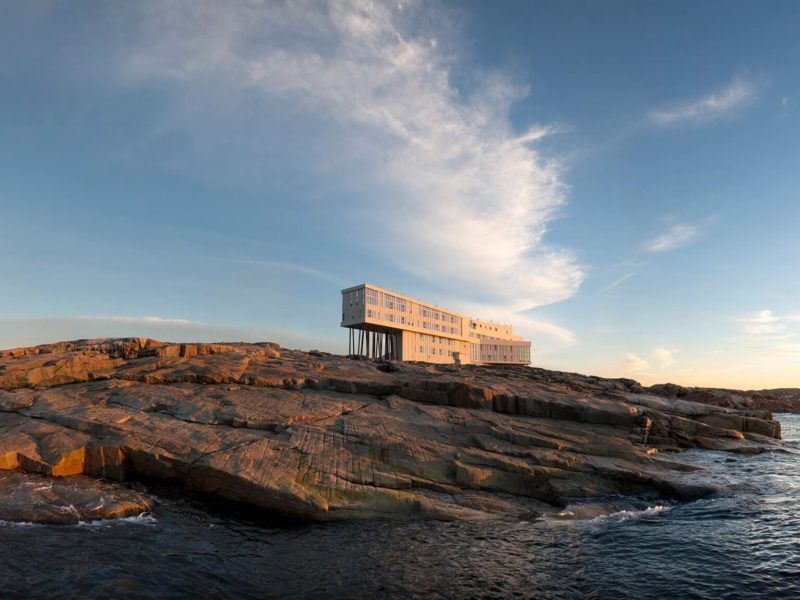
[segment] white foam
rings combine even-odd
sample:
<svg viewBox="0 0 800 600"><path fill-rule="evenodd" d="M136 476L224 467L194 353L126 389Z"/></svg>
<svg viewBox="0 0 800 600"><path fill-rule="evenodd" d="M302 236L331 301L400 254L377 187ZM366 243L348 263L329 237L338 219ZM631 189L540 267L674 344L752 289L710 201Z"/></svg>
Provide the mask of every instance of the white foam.
<svg viewBox="0 0 800 600"><path fill-rule="evenodd" d="M83 527L106 527L114 524L125 523L150 526L157 524L159 522L151 513L144 512L137 515L117 518L93 520L91 521L79 521L76 526Z"/></svg>
<svg viewBox="0 0 800 600"><path fill-rule="evenodd" d="M22 522L8 521L0 519L0 527L18 528L21 527L36 527L42 524L30 522Z"/></svg>
<svg viewBox="0 0 800 600"><path fill-rule="evenodd" d="M657 505L641 510L623 510L592 518L590 522L598 523L621 522L646 516L654 516L670 510L672 507L664 505Z"/></svg>

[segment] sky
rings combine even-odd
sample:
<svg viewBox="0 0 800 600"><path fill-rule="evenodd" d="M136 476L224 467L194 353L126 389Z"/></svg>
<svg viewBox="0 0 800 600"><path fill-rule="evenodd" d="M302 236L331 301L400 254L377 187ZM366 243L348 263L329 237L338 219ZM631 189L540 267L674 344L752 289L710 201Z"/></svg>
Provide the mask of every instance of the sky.
<svg viewBox="0 0 800 600"><path fill-rule="evenodd" d="M236 2L147 0L140 2L21 2L4 4L0 38L0 348L98 336L146 336L173 341L268 340L290 347L346 352L347 334L339 327L340 289L366 281L480 318L509 322L533 343L533 365L642 381L753 389L800 386L800 2L627 1L373 2L367 0Z"/></svg>

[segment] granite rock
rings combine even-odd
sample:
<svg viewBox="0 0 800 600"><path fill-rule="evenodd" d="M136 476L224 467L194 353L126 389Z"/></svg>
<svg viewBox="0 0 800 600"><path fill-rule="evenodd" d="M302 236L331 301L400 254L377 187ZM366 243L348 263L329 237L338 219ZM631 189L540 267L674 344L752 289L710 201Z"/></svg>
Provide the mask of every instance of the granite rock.
<svg viewBox="0 0 800 600"><path fill-rule="evenodd" d="M716 486L699 483L690 468L663 451L694 447L746 453L777 447L781 429L768 411L737 409L655 393L628 379L609 379L523 367L438 366L400 362L388 370L373 362L322 353L282 349L273 344L174 344L137 338L85 340L0 352L0 468L59 477L86 475L114 480L174 480L191 489L273 512L313 521L372 517L456 519L498 517L524 518L557 511L572 502L623 495L685 499L716 492Z"/></svg>

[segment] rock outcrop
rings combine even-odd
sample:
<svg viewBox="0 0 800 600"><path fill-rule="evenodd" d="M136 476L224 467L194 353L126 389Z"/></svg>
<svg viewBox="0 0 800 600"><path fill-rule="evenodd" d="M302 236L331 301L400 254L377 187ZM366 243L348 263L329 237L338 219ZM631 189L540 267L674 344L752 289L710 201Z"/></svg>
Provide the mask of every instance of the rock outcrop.
<svg viewBox="0 0 800 600"><path fill-rule="evenodd" d="M685 387L674 384L661 384L648 387L647 392L669 398L674 398L731 408L749 410L759 410L773 412L800 413L800 389L791 388L754 391L745 391L717 388Z"/></svg>
<svg viewBox="0 0 800 600"><path fill-rule="evenodd" d="M119 484L103 482L81 475L63 478L16 472L0 472L0 517L3 521L60 525L137 516L151 509L152 501L145 496Z"/></svg>
<svg viewBox="0 0 800 600"><path fill-rule="evenodd" d="M274 344L169 344L147 339L102 339L62 343L0 352L0 469L56 476L88 475L114 480L176 480L192 489L255 507L304 519L331 520L358 517L407 517L453 519L493 516L526 517L559 510L570 502L627 494L684 499L714 491L665 451L695 447L754 453L775 446L781 430L768 411L736 409L655 394L631 380L602 378L523 367L438 366L404 363L388 370L370 361L279 348Z"/></svg>

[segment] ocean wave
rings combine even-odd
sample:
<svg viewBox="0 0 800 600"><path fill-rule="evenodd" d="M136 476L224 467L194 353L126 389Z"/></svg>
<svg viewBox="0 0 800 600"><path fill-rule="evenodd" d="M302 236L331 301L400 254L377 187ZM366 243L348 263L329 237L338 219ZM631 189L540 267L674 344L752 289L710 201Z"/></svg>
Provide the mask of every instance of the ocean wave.
<svg viewBox="0 0 800 600"><path fill-rule="evenodd" d="M10 528L33 527L39 526L42 524L32 522L12 521L8 521L0 519L0 528Z"/></svg>
<svg viewBox="0 0 800 600"><path fill-rule="evenodd" d="M667 511L671 510L672 506L662 505L656 505L640 510L622 510L603 515L600 515L590 519L590 522L602 524L612 522L622 522L647 516L655 516Z"/></svg>
<svg viewBox="0 0 800 600"><path fill-rule="evenodd" d="M155 525L159 522L155 516L148 512L144 512L136 515L125 517L114 518L85 521L79 521L75 526L82 527L106 527L118 524L129 524L151 526Z"/></svg>

